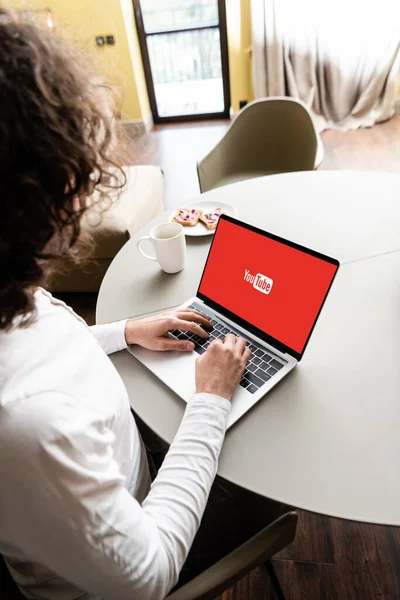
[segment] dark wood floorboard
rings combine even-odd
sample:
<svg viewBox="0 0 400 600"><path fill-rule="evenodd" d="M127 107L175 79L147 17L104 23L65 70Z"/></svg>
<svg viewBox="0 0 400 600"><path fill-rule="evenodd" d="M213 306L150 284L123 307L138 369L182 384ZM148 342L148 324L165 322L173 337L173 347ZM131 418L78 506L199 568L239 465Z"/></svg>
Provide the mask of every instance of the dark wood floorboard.
<svg viewBox="0 0 400 600"><path fill-rule="evenodd" d="M306 562L288 561L273 561L274 567L282 588L287 600L345 600L343 593L343 587L341 584L336 567L334 565L330 565ZM263 597L267 600L276 600L276 597L270 588L268 596ZM245 600L243 596L236 600ZM368 597L364 596L364 600L370 600Z"/></svg>
<svg viewBox="0 0 400 600"><path fill-rule="evenodd" d="M400 572L399 568L400 548L400 528L381 526L376 526L332 519L332 532L336 566L342 583L343 595L344 600L351 600L360 598L371 599L400 599Z"/></svg>
<svg viewBox="0 0 400 600"><path fill-rule="evenodd" d="M300 516L297 537L293 544L275 557L273 562L287 600L400 600L400 528L375 526L355 523L299 511ZM154 164L162 167L165 175L165 207L170 208L180 205L199 193L196 169L196 161L207 153L226 131L229 122L218 121L206 123L158 126L151 132L132 140L129 149L132 164ZM390 121L372 128L343 133L328 130L322 134L326 154L321 169L375 170L400 172L400 114ZM219 600L276 600L265 569L258 568L222 595ZM60 296L90 323L94 322L96 294L65 294Z"/></svg>
<svg viewBox="0 0 400 600"><path fill-rule="evenodd" d="M332 564L335 562L335 557L332 530L332 519L327 517L303 511L298 511L300 515L297 530L297 534L296 538L292 544L277 555L276 558L290 560L297 560L321 563Z"/></svg>
<svg viewBox="0 0 400 600"><path fill-rule="evenodd" d="M250 576L244 578L234 586L222 594L217 600L242 600L246 599L267 600L277 600L277 597L269 580L266 569L263 566L254 570Z"/></svg>

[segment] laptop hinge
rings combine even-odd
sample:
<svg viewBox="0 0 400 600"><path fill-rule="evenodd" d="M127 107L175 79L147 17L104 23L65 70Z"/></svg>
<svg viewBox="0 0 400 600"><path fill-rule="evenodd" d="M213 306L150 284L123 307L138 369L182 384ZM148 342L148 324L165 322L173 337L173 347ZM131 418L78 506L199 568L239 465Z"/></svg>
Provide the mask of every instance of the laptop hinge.
<svg viewBox="0 0 400 600"><path fill-rule="evenodd" d="M243 325L239 323L232 317L223 314L219 308L204 300L196 295L196 300L198 301L212 311L216 313L222 317L220 318L230 321L234 326L240 330L243 330L247 333L256 338L273 349L278 352L284 357L289 357L292 359L299 360L293 356L287 351L287 347L278 343L278 342L265 339L258 332L258 331L252 328L250 324Z"/></svg>

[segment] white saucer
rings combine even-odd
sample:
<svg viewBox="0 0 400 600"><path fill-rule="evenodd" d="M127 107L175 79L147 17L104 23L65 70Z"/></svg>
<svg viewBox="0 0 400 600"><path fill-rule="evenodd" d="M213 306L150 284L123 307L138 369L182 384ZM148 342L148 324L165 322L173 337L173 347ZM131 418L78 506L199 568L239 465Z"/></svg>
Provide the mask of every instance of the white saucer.
<svg viewBox="0 0 400 600"><path fill-rule="evenodd" d="M224 202L210 201L204 200L206 201L198 201L185 204L184 208L202 210L206 213L215 211L217 208L221 208L224 214L233 217L237 217L237 209L233 206ZM207 229L206 225L200 221L194 226L184 226L184 232L186 236L199 236L214 235L215 229L211 230ZM169 218L171 222L177 210L173 210Z"/></svg>

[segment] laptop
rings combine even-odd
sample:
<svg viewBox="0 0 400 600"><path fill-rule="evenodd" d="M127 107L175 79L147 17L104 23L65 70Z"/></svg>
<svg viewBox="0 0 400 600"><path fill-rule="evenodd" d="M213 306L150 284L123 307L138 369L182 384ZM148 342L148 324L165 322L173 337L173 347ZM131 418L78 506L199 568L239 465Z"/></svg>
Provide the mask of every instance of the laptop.
<svg viewBox="0 0 400 600"><path fill-rule="evenodd" d="M302 357L339 267L337 260L267 232L223 214L219 220L208 255L196 296L184 302L181 306L197 309L210 317L213 327L208 341L190 332L175 330L170 332L171 338L188 339L195 343L195 350L189 353L173 352L154 352L135 346L128 349L134 356L186 402L195 391L195 362L197 357L205 352L214 339L223 339L229 332L246 338L252 354L239 385L232 399L232 407L228 422L229 428L294 368Z"/></svg>

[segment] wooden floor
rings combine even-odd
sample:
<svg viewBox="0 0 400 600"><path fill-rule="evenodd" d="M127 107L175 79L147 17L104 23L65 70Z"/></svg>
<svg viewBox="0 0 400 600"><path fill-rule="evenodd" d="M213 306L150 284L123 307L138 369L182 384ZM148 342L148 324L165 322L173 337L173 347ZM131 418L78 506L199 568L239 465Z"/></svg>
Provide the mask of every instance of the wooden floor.
<svg viewBox="0 0 400 600"><path fill-rule="evenodd" d="M294 543L275 558L273 562L287 600L400 600L400 529L388 527L359 524L299 511L300 517L297 537ZM132 164L156 164L163 168L166 182L165 207L169 208L183 204L186 200L199 193L195 164L217 142L229 125L226 121L210 123L156 127L153 131L132 141L130 145ZM329 131L322 133L325 150L325 157L321 169L383 170L400 172L400 114L391 121L373 128L344 133ZM264 569L257 569L221 596L219 600L277 600ZM94 320L95 295L68 295L62 296L91 324Z"/></svg>

